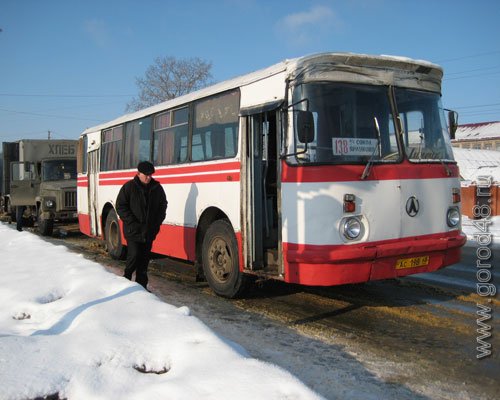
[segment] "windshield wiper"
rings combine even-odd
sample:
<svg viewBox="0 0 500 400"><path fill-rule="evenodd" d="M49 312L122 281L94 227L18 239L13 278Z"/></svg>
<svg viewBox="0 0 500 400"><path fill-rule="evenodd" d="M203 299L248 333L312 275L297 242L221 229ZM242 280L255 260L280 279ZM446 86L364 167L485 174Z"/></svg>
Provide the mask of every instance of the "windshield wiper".
<svg viewBox="0 0 500 400"><path fill-rule="evenodd" d="M381 141L381 137L379 125L377 118L378 117L373 118L374 122L375 130L377 134L377 144L368 161L361 176L362 181L368 177L369 177L373 163L375 154L380 150L379 149Z"/></svg>
<svg viewBox="0 0 500 400"><path fill-rule="evenodd" d="M444 162L444 160L440 158L439 160L443 166L445 170L447 176L451 176L452 174L452 172L448 165Z"/></svg>

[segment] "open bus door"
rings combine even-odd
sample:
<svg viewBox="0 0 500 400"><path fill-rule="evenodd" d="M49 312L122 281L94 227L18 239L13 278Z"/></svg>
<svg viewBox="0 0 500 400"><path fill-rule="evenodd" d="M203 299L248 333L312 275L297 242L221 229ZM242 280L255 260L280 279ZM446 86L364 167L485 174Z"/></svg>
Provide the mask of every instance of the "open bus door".
<svg viewBox="0 0 500 400"><path fill-rule="evenodd" d="M99 183L99 150L93 150L88 153L88 205L89 209L88 209L90 221L90 232L92 236L99 236L99 226L98 201L97 190Z"/></svg>
<svg viewBox="0 0 500 400"><path fill-rule="evenodd" d="M86 184L86 192L78 206L81 213L88 215L88 222L84 221L88 232L84 232L91 236L101 236L99 221L98 192L99 181L100 153L100 131L85 134L80 140L79 161L78 171L87 175Z"/></svg>
<svg viewBox="0 0 500 400"><path fill-rule="evenodd" d="M244 167L245 182L243 182L245 195L243 199L245 243L246 268L272 275L278 275L278 200L277 169L278 165L277 136L277 117L276 104L273 109L269 111L261 110L257 113L246 115L246 121Z"/></svg>
<svg viewBox="0 0 500 400"><path fill-rule="evenodd" d="M98 171L99 167L98 144L96 146L95 133L84 135L79 139L77 157L77 170L79 175L78 180L78 192L77 205L79 217L80 230L87 235L92 236L98 236L98 230L97 197Z"/></svg>

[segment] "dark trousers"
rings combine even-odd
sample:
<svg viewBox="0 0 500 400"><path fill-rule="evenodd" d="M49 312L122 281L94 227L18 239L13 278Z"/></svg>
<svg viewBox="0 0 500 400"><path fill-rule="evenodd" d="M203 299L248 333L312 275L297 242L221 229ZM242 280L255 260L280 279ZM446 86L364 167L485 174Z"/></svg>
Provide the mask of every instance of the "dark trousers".
<svg viewBox="0 0 500 400"><path fill-rule="evenodd" d="M26 208L25 206L17 206L16 209L16 228L18 231L22 231L23 223L23 218L24 212Z"/></svg>
<svg viewBox="0 0 500 400"><path fill-rule="evenodd" d="M127 254L126 267L123 276L132 281L132 274L136 272L136 282L143 286L145 288L147 288L148 281L147 270L150 258L152 242L147 242L145 243L128 241L127 244Z"/></svg>

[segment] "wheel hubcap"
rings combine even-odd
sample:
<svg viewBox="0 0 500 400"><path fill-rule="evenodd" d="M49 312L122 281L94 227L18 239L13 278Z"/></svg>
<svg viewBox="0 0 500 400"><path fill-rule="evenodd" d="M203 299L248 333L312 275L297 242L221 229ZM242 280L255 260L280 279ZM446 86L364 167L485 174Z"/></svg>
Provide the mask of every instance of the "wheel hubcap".
<svg viewBox="0 0 500 400"><path fill-rule="evenodd" d="M210 269L214 277L220 282L224 282L228 280L231 271L232 263L232 259L225 241L221 239L216 239L212 242L212 246L210 248Z"/></svg>

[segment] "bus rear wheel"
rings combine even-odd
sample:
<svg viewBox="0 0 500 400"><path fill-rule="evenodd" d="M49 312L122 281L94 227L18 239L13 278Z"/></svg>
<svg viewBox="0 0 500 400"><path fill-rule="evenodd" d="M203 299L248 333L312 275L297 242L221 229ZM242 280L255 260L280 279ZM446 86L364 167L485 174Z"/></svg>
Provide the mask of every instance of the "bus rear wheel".
<svg viewBox="0 0 500 400"><path fill-rule="evenodd" d="M126 248L123 244L121 238L120 226L119 225L118 218L115 211L111 210L107 216L106 220L105 229L105 234L106 248L110 257L117 260L121 260L125 259L126 253Z"/></svg>
<svg viewBox="0 0 500 400"><path fill-rule="evenodd" d="M213 291L222 297L232 298L240 296L244 291L246 284L246 280L239 268L239 258L237 242L234 232L230 223L226 220L218 220L211 224L207 231L203 240L202 251L202 263L204 275Z"/></svg>

